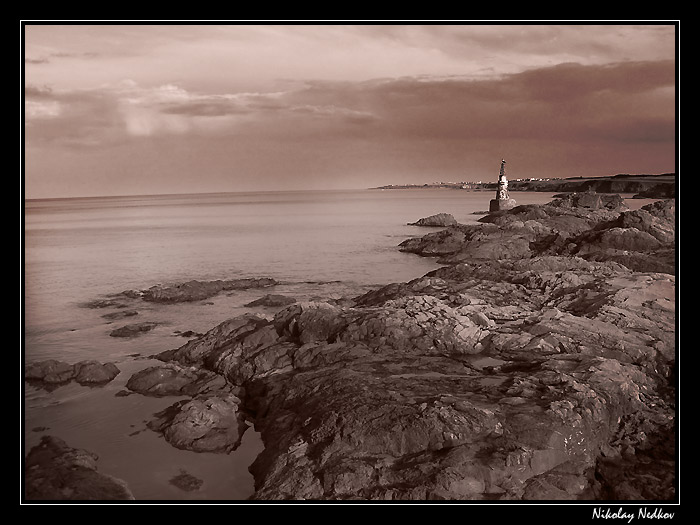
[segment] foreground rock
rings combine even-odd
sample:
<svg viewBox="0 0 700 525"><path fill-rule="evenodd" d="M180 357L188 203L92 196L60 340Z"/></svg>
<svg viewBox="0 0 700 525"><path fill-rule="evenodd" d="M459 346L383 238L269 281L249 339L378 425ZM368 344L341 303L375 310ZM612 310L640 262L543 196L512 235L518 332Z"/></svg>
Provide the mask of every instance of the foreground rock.
<svg viewBox="0 0 700 525"><path fill-rule="evenodd" d="M107 383L114 379L120 372L120 371L114 363L100 363L94 360L87 360L79 362L73 365L63 362L55 360L45 360L32 363L25 368L25 379L31 381L47 384L61 384L74 380L80 384L85 385L98 385Z"/></svg>
<svg viewBox="0 0 700 525"><path fill-rule="evenodd" d="M31 449L25 460L24 497L29 500L134 500L133 495L124 481L97 471L98 455L84 450L71 448L61 439L51 436L43 436L39 445Z"/></svg>
<svg viewBox="0 0 700 525"><path fill-rule="evenodd" d="M672 272L638 271L613 256L621 253L617 229L626 243L651 258L675 236L669 220L676 210L665 202L637 213L601 206L595 209L558 201L546 207L521 207L489 215L482 225L452 227L417 240L421 251L455 258L453 263L407 283L393 283L345 303L299 302L280 310L272 320L249 314L225 321L197 339L158 355L176 375L215 374L226 385L178 403L151 425L165 435L174 420L183 425L175 441L192 448L199 430L218 427L221 417L230 423L244 411L261 434L265 448L250 468L255 478L255 499L539 500L664 499L675 498L675 278ZM214 435L227 434L235 442L234 424ZM236 393L227 408L222 392ZM636 244L645 234L659 242ZM197 421L215 422L199 429Z"/></svg>
<svg viewBox="0 0 700 525"><path fill-rule="evenodd" d="M355 307L342 308L322 303L300 303L280 312L272 323L258 324L253 332L235 334L221 325L199 340L165 356L212 369L245 390L244 402L264 440L265 450L253 465L257 499L596 499L610 493L616 480L614 462L657 454L654 442L673 443L674 412L671 376L674 367L673 276L658 274L636 274L614 263L591 263L578 259L547 257L526 263L503 261L486 270L483 265L460 265L436 272L431 276L359 298ZM642 469L637 477L627 464L627 485L652 500L673 492L668 468L655 473Z"/></svg>

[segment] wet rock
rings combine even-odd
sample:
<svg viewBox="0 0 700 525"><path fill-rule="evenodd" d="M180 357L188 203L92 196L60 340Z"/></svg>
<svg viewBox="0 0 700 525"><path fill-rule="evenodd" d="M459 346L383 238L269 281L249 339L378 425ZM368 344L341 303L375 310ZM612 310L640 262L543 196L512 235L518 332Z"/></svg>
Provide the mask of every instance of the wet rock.
<svg viewBox="0 0 700 525"><path fill-rule="evenodd" d="M74 366L64 362L51 359L43 361L31 363L25 370L25 379L30 380L41 381L47 383L63 383L72 380L75 375L75 371Z"/></svg>
<svg viewBox="0 0 700 525"><path fill-rule="evenodd" d="M442 227L449 226L457 224L457 222L453 215L446 213L437 213L439 214L432 215L428 217L422 218L417 221L413 223L408 223L408 225L422 226L433 227Z"/></svg>
<svg viewBox="0 0 700 525"><path fill-rule="evenodd" d="M138 312L134 310L121 310L117 311L100 316L110 321L123 319L128 317L132 317L138 315Z"/></svg>
<svg viewBox="0 0 700 525"><path fill-rule="evenodd" d="M97 299L83 303L79 306L86 308L94 309L109 308L125 308L128 306L121 299L110 297L105 298Z"/></svg>
<svg viewBox="0 0 700 525"><path fill-rule="evenodd" d="M217 394L215 395L200 395L189 401L181 401L156 414L147 426L154 431L160 432L169 443L176 448L198 452L208 452L227 453L237 448L247 427L242 416L237 410L241 400L232 394Z"/></svg>
<svg viewBox="0 0 700 525"><path fill-rule="evenodd" d="M114 363L100 363L94 360L88 360L79 362L73 365L63 362L55 360L46 360L29 364L25 370L25 379L27 380L49 385L54 384L62 384L74 380L80 384L89 385L95 385L104 384L115 378L121 372Z"/></svg>
<svg viewBox="0 0 700 525"><path fill-rule="evenodd" d="M101 384L106 383L114 379L120 372L116 365L109 363L102 364L97 361L91 360L87 361L82 361L74 365L75 376L74 380L81 384Z"/></svg>
<svg viewBox="0 0 700 525"><path fill-rule="evenodd" d="M111 331L109 335L112 337L129 338L136 337L152 330L159 324L151 321L141 323L126 325Z"/></svg>
<svg viewBox="0 0 700 525"><path fill-rule="evenodd" d="M211 372L193 367L185 367L172 363L150 367L133 374L127 382L126 386L130 391L145 395L157 397L187 395L192 396L205 392L225 388L226 382L224 378Z"/></svg>
<svg viewBox="0 0 700 525"><path fill-rule="evenodd" d="M181 469L178 475L175 476L169 480L170 484L184 491L189 492L196 491L200 489L203 483L203 480L199 479L185 471L186 470Z"/></svg>
<svg viewBox="0 0 700 525"><path fill-rule="evenodd" d="M69 447L63 440L52 436L43 436L39 445L31 449L25 460L25 479L24 496L28 500L134 500L133 495L124 481L97 471L97 455L88 451Z"/></svg>

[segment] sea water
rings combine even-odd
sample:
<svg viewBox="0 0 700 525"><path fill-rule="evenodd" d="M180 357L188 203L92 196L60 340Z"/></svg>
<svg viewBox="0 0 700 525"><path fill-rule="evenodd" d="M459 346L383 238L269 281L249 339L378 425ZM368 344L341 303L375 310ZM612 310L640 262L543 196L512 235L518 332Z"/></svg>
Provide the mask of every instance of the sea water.
<svg viewBox="0 0 700 525"><path fill-rule="evenodd" d="M186 342L179 334L190 330L203 333L229 318L250 311L271 317L277 309L244 307L247 303L268 293L288 295L300 300L353 297L384 284L414 279L440 266L434 260L400 252L396 246L405 239L435 230L406 224L439 212L451 213L460 223L475 223L487 208L493 193L443 189L394 189L390 190L266 192L27 200L24 207L23 352L24 363L52 358L71 363L87 359L114 362L122 370L115 380L102 387L88 387L70 383L49 391L24 383L23 430L25 453L46 433L62 438L72 447L83 448L99 454L98 470L125 480L137 499L160 500L178 499L243 500L253 493L253 479L247 469L264 445L252 427L246 432L241 447L227 455L188 452L174 448L145 426L152 415L180 398L150 398L139 395L115 396L134 372L157 363L146 356L181 346ZM112 322L102 316L113 310L86 308L84 303L130 289L142 290L154 285L199 280L231 279L270 276L281 283L272 288L228 292L194 303L164 305L137 301L138 316ZM132 339L109 337L110 331L126 324L148 321L159 323L154 330ZM183 470L203 480L200 490L187 492L168 482ZM550 202L551 193L513 192L518 204ZM626 201L639 208L643 201Z"/></svg>

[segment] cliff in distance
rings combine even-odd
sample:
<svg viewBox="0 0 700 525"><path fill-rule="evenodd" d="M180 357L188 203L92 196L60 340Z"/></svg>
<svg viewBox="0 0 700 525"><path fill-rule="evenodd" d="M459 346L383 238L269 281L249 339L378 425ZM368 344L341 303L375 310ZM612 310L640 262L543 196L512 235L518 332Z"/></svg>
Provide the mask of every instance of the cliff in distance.
<svg viewBox="0 0 700 525"><path fill-rule="evenodd" d="M674 173L656 175L640 174L636 175L626 174L619 174L610 176L539 179L514 179L509 181L509 191L528 191L557 193L562 192L580 192L593 191L599 193L631 193L641 198L657 198L661 199L672 198L676 197L676 177ZM477 191L494 191L497 187L497 182L439 182L428 184L418 185L414 184L381 186L373 189L421 189L434 188L457 189Z"/></svg>

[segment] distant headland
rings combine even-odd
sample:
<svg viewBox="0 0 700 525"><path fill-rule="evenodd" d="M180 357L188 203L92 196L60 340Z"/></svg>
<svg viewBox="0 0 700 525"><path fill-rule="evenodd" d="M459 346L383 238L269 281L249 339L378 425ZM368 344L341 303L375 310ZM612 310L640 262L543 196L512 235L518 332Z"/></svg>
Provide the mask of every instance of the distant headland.
<svg viewBox="0 0 700 525"><path fill-rule="evenodd" d="M620 174L598 177L542 178L509 179L509 191L561 192L571 192L594 191L598 193L635 193L635 197L646 198L674 198L676 194L676 178L675 173L666 173L662 174ZM491 191L497 188L498 182L496 180L487 182L480 181L474 182L435 182L424 184L409 184L380 186L372 189L420 189L437 188L479 191Z"/></svg>

